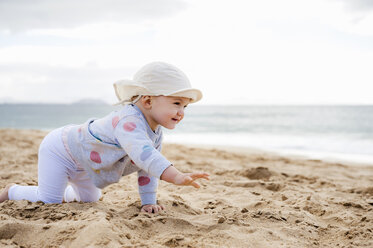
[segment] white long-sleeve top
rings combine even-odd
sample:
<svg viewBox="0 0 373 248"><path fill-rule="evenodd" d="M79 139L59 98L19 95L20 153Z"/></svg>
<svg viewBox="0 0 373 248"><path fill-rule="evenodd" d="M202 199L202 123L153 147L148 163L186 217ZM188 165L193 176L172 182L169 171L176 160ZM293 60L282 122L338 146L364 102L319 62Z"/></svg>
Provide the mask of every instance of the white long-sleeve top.
<svg viewBox="0 0 373 248"><path fill-rule="evenodd" d="M112 112L108 115L100 119L91 119L81 125L73 125L65 127L63 131L63 141L66 149L76 164L80 167L85 169L95 185L101 189L112 183L118 182L122 176L138 171L138 184L142 205L149 204L156 204L156 192L158 184L158 180L165 169L172 164L161 154L162 130L160 126L153 132L141 111L136 105L131 104L124 106L121 110Z"/></svg>

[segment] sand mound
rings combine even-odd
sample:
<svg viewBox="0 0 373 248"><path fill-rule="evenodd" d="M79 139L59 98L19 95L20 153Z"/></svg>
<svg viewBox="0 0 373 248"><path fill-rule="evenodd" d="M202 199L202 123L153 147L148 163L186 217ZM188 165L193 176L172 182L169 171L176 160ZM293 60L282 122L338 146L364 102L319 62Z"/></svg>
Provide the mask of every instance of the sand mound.
<svg viewBox="0 0 373 248"><path fill-rule="evenodd" d="M244 176L250 179L264 179L266 180L270 178L273 174L273 172L271 172L267 169L269 168L262 167L259 167L255 168L251 168L247 169L240 173L240 175Z"/></svg>

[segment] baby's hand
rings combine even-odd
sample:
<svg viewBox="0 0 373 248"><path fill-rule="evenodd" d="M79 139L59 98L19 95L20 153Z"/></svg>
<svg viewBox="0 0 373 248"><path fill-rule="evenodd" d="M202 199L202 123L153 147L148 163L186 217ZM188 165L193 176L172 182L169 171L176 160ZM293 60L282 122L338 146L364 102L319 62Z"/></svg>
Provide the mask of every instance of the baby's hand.
<svg viewBox="0 0 373 248"><path fill-rule="evenodd" d="M196 188L200 188L200 185L194 180L202 178L208 180L209 180L209 174L201 172L196 172L198 173L181 173L175 176L174 183L175 185L192 186Z"/></svg>
<svg viewBox="0 0 373 248"><path fill-rule="evenodd" d="M164 171L161 176L160 179L176 185L191 186L195 187L196 188L200 188L200 185L194 180L202 178L208 180L209 180L209 174L203 172L189 173L183 173L179 171L173 166L171 165L165 170Z"/></svg>
<svg viewBox="0 0 373 248"><path fill-rule="evenodd" d="M156 205L149 204L147 205L143 205L141 209L141 212L156 213L161 212L159 211L165 210L164 206L155 204Z"/></svg>

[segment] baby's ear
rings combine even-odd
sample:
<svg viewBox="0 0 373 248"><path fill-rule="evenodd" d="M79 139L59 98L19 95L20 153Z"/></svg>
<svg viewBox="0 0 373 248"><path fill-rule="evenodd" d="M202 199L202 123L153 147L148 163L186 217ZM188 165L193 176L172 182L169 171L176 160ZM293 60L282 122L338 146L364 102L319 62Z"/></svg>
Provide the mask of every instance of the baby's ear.
<svg viewBox="0 0 373 248"><path fill-rule="evenodd" d="M153 100L152 96L143 96L140 101L141 101L142 104L144 108L149 109L151 108Z"/></svg>

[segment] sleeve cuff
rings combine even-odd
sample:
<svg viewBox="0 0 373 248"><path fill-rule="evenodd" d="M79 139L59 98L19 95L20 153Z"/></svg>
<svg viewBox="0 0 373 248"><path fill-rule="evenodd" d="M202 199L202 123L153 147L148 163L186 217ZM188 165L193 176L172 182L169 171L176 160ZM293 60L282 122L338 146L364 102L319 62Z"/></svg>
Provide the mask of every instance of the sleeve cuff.
<svg viewBox="0 0 373 248"><path fill-rule="evenodd" d="M156 204L156 193L144 193L140 194L141 202L142 207L143 205L154 204L152 205Z"/></svg>
<svg viewBox="0 0 373 248"><path fill-rule="evenodd" d="M162 174L172 163L163 157L160 157L160 158L153 162L149 169L149 174L159 179Z"/></svg>

